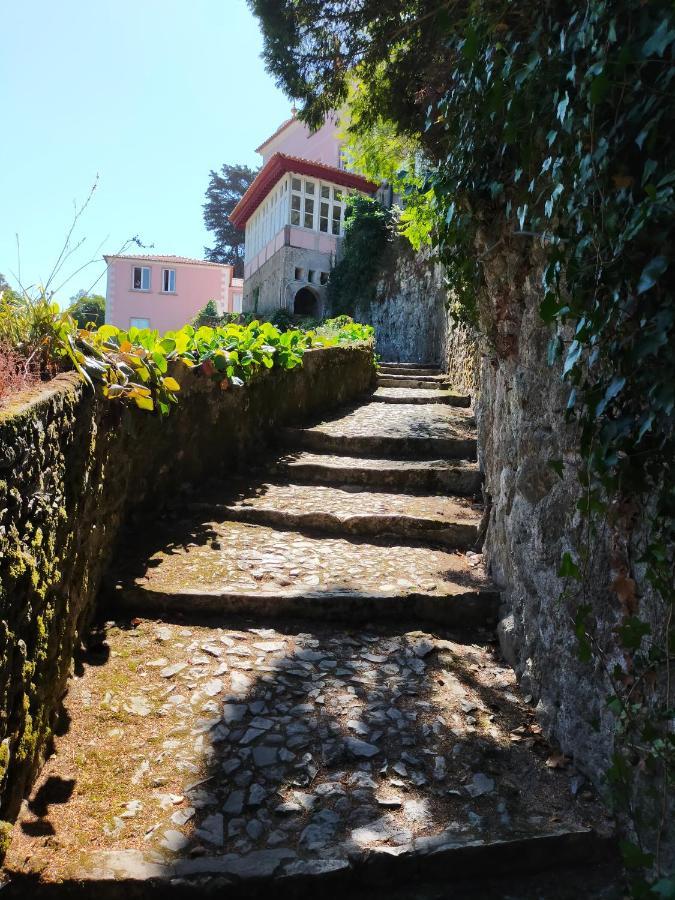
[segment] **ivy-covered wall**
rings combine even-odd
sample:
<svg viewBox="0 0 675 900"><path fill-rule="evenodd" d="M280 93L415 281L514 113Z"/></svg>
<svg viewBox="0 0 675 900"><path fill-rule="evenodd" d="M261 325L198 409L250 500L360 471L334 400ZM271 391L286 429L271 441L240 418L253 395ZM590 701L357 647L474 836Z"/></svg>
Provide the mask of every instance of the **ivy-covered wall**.
<svg viewBox="0 0 675 900"><path fill-rule="evenodd" d="M642 560L650 537L644 511L622 503L610 508L595 530L579 510L585 495L576 474L579 452L578 426L563 416L569 390L562 377L562 360L549 365L546 355L552 331L541 319L543 251L501 234L478 232L477 251L483 254L501 238L500 250L484 266L485 283L478 295L482 332L477 413L479 454L489 515L484 552L491 576L501 590L502 606L499 636L503 653L516 670L523 693L531 695L544 731L584 774L614 802L620 819L630 805L632 819L652 841L660 823L663 860L675 858L675 833L672 803L647 765L636 771L625 789L619 752L622 724L610 699L615 677L635 685L635 702L655 709L666 700L668 688L666 675L642 685L624 645L632 638L624 623L627 608L650 625L652 647L664 643L668 617L664 599L649 585ZM579 640L579 608L597 623L592 637L599 654L581 652ZM571 579L560 562L578 546L587 549L581 574ZM561 332L561 340L571 340L572 330ZM619 798L617 790L629 792Z"/></svg>
<svg viewBox="0 0 675 900"><path fill-rule="evenodd" d="M372 348L367 344L306 351L302 368L286 371L272 370L242 388L223 391L198 371L180 367L175 373L182 387L179 403L165 419L96 396L73 374L64 374L0 411L0 820L0 848L24 795L39 768L59 719L59 709L73 659L91 615L102 575L109 564L121 529L131 516L148 516L180 486L184 489L206 477L226 476L231 470L265 452L277 427L347 401L371 389L374 377Z"/></svg>

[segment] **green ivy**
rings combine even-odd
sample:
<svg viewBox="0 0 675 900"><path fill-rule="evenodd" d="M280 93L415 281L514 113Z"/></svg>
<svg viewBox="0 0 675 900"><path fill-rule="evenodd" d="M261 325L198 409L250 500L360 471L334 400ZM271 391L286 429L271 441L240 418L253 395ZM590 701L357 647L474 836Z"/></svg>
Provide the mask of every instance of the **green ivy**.
<svg viewBox="0 0 675 900"><path fill-rule="evenodd" d="M328 305L335 314L353 313L359 305L368 306L375 300L377 282L381 272L382 259L392 239L392 213L375 200L357 195L348 198L345 219L345 231L340 259L331 274L327 291Z"/></svg>
<svg viewBox="0 0 675 900"><path fill-rule="evenodd" d="M563 377L570 386L567 417L579 426L579 510L586 522L581 544L563 557L559 571L580 601L574 625L581 657L605 668L618 729L610 781L632 819L640 868L661 876L660 844L672 800L675 754L670 680L675 651L673 624L675 520L675 318L673 265L675 226L675 67L675 20L672 3L635 1L616 3L592 0L583 5L543 3L536 7L475 5L448 30L446 87L427 109L427 143L435 148L437 163L426 184L434 192L440 253L449 270L452 287L468 319L475 315L481 264L475 250L478 233L487 226L505 242L535 242L544 255L542 319L552 327L548 363L562 362ZM632 559L628 550L612 561L616 577L612 585L620 621L614 637L624 661L618 665L614 648L602 644L585 588L594 546L604 523L627 535L638 526L650 537L640 559ZM640 617L637 568L658 599L661 619L656 626ZM635 895L663 894L665 881L634 880ZM562 474L561 460L550 462ZM641 807L652 811L647 822Z"/></svg>

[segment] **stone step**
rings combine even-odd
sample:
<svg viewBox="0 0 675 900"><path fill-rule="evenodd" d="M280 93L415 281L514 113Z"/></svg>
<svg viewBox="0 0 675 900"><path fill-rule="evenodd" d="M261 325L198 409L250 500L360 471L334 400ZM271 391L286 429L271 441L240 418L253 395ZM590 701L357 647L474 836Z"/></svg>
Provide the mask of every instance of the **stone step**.
<svg viewBox="0 0 675 900"><path fill-rule="evenodd" d="M391 364L381 364L378 366L380 374L385 375L431 376L440 376L443 374L440 368L435 366L424 367L406 366Z"/></svg>
<svg viewBox="0 0 675 900"><path fill-rule="evenodd" d="M64 699L70 726L56 738L56 745L19 817L3 872L7 897L144 898L224 897L233 898L382 898L407 885L407 898L418 898L419 882L431 882L458 899L488 876L503 876L502 893L471 893L474 899L553 897L546 885L533 894L516 889L519 874L545 871L550 889L560 867L606 860L612 849L598 808L571 796L568 771L546 768L551 750L536 731L534 711L522 698L512 671L502 666L488 642L476 635L469 644L442 630L387 629L266 621L262 627L222 618L209 623L161 623L137 616L131 629L126 621L107 623L107 661L85 665ZM590 896L583 888L571 897Z"/></svg>
<svg viewBox="0 0 675 900"><path fill-rule="evenodd" d="M213 495L207 500L189 505L190 510L208 511L229 520L308 531L319 531L342 535L385 537L389 536L438 544L454 549L469 548L475 545L482 516L479 507L466 500L432 495L414 495L367 491L360 487L315 485L278 482L265 482L242 486L236 497L216 504Z"/></svg>
<svg viewBox="0 0 675 900"><path fill-rule="evenodd" d="M398 457L402 459L430 458L440 456L448 459L469 460L476 459L477 450L475 439L463 438L389 437L378 435L359 435L343 436L327 434L319 430L303 429L282 429L278 436L284 447L295 448L324 453L342 453L360 456Z"/></svg>
<svg viewBox="0 0 675 900"><path fill-rule="evenodd" d="M278 436L284 446L295 449L355 456L367 456L410 459L421 458L476 459L475 419L471 411L440 404L409 404L391 405L374 401L340 411L316 425L304 428L282 428Z"/></svg>
<svg viewBox="0 0 675 900"><path fill-rule="evenodd" d="M135 612L198 614L240 613L264 618L273 615L314 618L330 621L363 621L392 620L408 616L417 620L459 626L491 625L495 621L498 596L482 568L482 557L388 539L372 541L311 535L234 521L213 521L197 513L189 519L159 525L152 541L162 548L145 554L135 549L128 571L116 584L115 604Z"/></svg>
<svg viewBox="0 0 675 900"><path fill-rule="evenodd" d="M420 388L442 390L449 390L451 386L450 382L446 376L424 375L414 376L410 375L382 374L377 374L377 385L383 387Z"/></svg>
<svg viewBox="0 0 675 900"><path fill-rule="evenodd" d="M273 468L276 473L288 478L319 484L342 484L357 485L367 488L386 488L403 491L441 491L452 495L473 496L480 492L481 476L477 463L468 461L424 460L413 461L354 457L306 452L302 451L281 457L275 464Z"/></svg>
<svg viewBox="0 0 675 900"><path fill-rule="evenodd" d="M471 404L471 397L450 391L434 389L420 389L393 387L392 388L378 387L371 397L371 401L400 404L415 404L440 403L458 407L468 408Z"/></svg>
<svg viewBox="0 0 675 900"><path fill-rule="evenodd" d="M406 370L419 368L440 370L440 367L435 363L427 361L408 362L394 361L380 361L378 364L380 368L392 368L390 367L400 368Z"/></svg>

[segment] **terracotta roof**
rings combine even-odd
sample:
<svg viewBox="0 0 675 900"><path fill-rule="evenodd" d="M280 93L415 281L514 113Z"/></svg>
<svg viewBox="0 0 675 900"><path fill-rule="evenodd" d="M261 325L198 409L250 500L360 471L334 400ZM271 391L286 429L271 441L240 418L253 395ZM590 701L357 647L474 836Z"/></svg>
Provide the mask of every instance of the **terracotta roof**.
<svg viewBox="0 0 675 900"><path fill-rule="evenodd" d="M255 151L256 153L260 153L264 147L268 145L271 141L284 131L289 125L296 121L296 116L294 113L278 127L275 132L258 146Z"/></svg>
<svg viewBox="0 0 675 900"><path fill-rule="evenodd" d="M174 255L131 254L130 254L104 254L104 260L113 259L146 260L160 262L170 262L178 264L191 264L231 268L230 264L223 264L207 260L185 257Z"/></svg>
<svg viewBox="0 0 675 900"><path fill-rule="evenodd" d="M345 187L371 194L378 190L378 185L359 175L322 163L276 152L256 177L230 215L230 220L235 227L241 230L270 191L285 173L291 173L320 178Z"/></svg>

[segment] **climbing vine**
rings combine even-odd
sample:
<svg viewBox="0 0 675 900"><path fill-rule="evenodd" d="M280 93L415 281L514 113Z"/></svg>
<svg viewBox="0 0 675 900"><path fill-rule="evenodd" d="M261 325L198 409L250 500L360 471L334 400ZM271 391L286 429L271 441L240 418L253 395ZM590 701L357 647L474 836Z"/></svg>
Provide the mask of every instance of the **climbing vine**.
<svg viewBox="0 0 675 900"><path fill-rule="evenodd" d="M672 727L671 668L675 652L673 558L675 539L675 315L672 272L675 201L675 146L668 123L675 119L675 71L672 65L675 29L672 7L664 3L613 3L593 1L578 9L548 3L535 22L523 21L515 9L486 14L450 34L452 69L448 88L427 107L427 130L447 153L429 177L439 212L439 249L471 315L476 307L471 291L481 264L472 248L487 219L502 221L502 240L534 241L545 250L541 316L552 328L548 362L562 358L562 373L570 388L566 416L578 426L580 500L577 509L587 522L579 545L562 557L559 574L570 581L578 602L574 624L581 658L603 666L609 687L608 706L616 716L618 728L609 780L632 822L634 840L623 844L626 866L652 873L652 882L637 876L632 883L636 895L673 896L675 885L666 877L660 843L671 812L675 743ZM612 585L619 620L612 645L602 642L588 592L592 555L606 524L612 530ZM638 583L652 596L659 616L642 616ZM549 463L562 476L562 459Z"/></svg>
<svg viewBox="0 0 675 900"><path fill-rule="evenodd" d="M340 259L332 271L328 286L328 304L336 315L352 313L359 304L369 305L375 298L377 281L381 271L383 257L392 238L392 213L375 200L360 196L348 197L345 219L345 234Z"/></svg>

